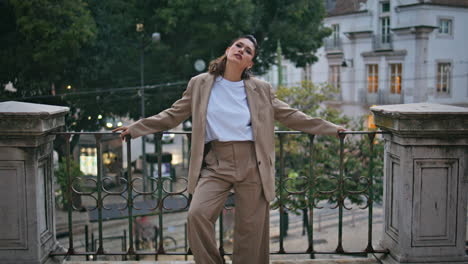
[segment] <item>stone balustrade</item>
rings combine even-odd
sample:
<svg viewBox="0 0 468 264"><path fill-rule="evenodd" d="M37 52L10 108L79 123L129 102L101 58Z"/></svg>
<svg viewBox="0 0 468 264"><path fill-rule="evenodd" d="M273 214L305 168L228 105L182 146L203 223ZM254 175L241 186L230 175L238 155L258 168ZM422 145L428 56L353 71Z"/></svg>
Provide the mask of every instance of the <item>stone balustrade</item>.
<svg viewBox="0 0 468 264"><path fill-rule="evenodd" d="M387 263L468 263L468 258L465 253L465 245L467 216L468 170L468 108L428 104L383 105L371 108L374 113L377 126L390 133L385 134L384 208L385 218L381 247L389 249L390 254L382 260ZM49 252L56 251L59 247L55 237L55 231L52 156L54 135L49 132L64 125L64 118L69 108L55 106L15 102L1 102L0 107L0 222L0 263L18 263L37 264L59 262L59 259L50 257Z"/></svg>

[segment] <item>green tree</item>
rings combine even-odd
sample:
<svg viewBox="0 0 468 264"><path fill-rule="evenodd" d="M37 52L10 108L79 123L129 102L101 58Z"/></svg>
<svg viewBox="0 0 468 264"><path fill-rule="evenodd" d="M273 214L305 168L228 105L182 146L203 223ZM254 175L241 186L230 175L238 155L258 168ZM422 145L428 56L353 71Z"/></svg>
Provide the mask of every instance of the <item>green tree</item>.
<svg viewBox="0 0 468 264"><path fill-rule="evenodd" d="M162 32L162 43L161 54L154 55L168 63L163 66L173 75L177 75L185 79L196 74L193 64L197 59L202 59L208 62L223 53L230 40L243 34L254 34L260 46L259 57L254 70L262 74L275 60L277 42L280 38L284 47L283 52L284 56L296 63L300 67L313 62L317 59L314 53L322 44L322 39L331 33L329 29L323 26L322 21L325 15L325 11L321 0L301 0L297 1L275 0L245 0L227 1L203 0L197 1L169 0L153 2L149 1L141 4L141 8L148 11L145 20L145 25L152 25L151 30Z"/></svg>
<svg viewBox="0 0 468 264"><path fill-rule="evenodd" d="M62 208L67 208L68 204L68 178L66 158L62 158L59 163L57 168L54 172L59 188L56 193L56 203ZM71 183L72 187L75 191L82 191L80 188L81 183L80 181L83 174L80 169L79 164L70 159L70 179L72 179ZM73 205L77 207L81 204L80 200L80 196L78 195L72 189L72 199L74 203Z"/></svg>
<svg viewBox="0 0 468 264"><path fill-rule="evenodd" d="M80 55L81 49L96 38L96 27L93 19L84 1L78 0L66 0L62 1L40 0L25 1L17 0L7 0L0 3L0 24L2 34L0 36L0 59L2 63L2 69L0 73L0 83L4 84L11 80L18 91L14 96L21 97L50 94L53 86L59 85L66 77L64 70L69 64L73 64Z"/></svg>
<svg viewBox="0 0 468 264"><path fill-rule="evenodd" d="M270 65L274 63L278 40L280 40L283 47L282 52L285 57L296 63L297 67L304 67L307 63L312 63L316 61L315 51L322 46L322 39L332 33L330 29L323 26L322 22L326 14L322 0L255 0L255 18L252 32L255 34L260 41L262 49L261 54L261 60L258 66L260 71L267 69Z"/></svg>
<svg viewBox="0 0 468 264"><path fill-rule="evenodd" d="M137 9L146 11L140 13L140 20L145 24L146 34L155 31L161 32L162 41L148 53L145 75L150 80L161 80L162 76L179 80L186 80L197 74L193 64L198 59L203 59L206 63L223 54L230 41L234 38L244 34L254 34L260 46L258 57L253 70L258 74L262 74L275 62L276 56L277 40L281 40L284 56L294 62L299 66L304 66L308 63L313 63L317 59L314 53L322 44L322 39L331 33L329 29L324 27L322 23L325 11L321 0L302 0L296 1L274 0L237 0L233 1L203 0L195 1L173 0L155 1L138 2ZM184 86L150 91L147 108L149 113L156 113L169 106L181 94Z"/></svg>
<svg viewBox="0 0 468 264"><path fill-rule="evenodd" d="M197 73L193 66L196 59L203 59L206 63L223 53L230 40L242 34L255 34L261 47L255 70L259 74L264 72L275 60L277 40L281 39L284 55L300 67L315 60L314 51L321 46L321 39L330 32L321 23L324 13L322 0L301 0L297 1L275 0L202 0L196 1L174 0L151 1L121 0L66 0L58 2L51 0L35 0L29 1L7 0L0 3L1 30L0 55L1 62L0 83L4 84L11 80L19 92L11 93L0 90L0 100L8 100L34 96L23 100L34 102L70 106L72 112L67 120L67 130L95 130L103 126L104 120L95 119L100 114L106 117L127 116L136 119L140 117L140 99L138 92L140 81L140 55L143 48L145 54L144 73L146 84L186 81ZM154 114L170 106L183 92L186 84L157 87L146 91L146 115ZM152 32L161 32L161 42L156 44L149 43ZM135 23L144 23L144 32L136 32ZM64 96L51 96L53 86L56 93ZM129 87L119 91L115 87Z"/></svg>

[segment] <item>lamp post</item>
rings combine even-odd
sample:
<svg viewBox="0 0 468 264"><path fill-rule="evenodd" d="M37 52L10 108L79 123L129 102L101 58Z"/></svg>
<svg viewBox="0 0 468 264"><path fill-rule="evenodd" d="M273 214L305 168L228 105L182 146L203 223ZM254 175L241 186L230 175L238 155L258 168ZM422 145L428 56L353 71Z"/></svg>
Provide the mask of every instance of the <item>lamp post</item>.
<svg viewBox="0 0 468 264"><path fill-rule="evenodd" d="M280 40L278 38L277 45L277 63L278 67L277 72L278 70L278 88L282 86L283 85L283 81L282 64L282 52Z"/></svg>
<svg viewBox="0 0 468 264"><path fill-rule="evenodd" d="M155 43L160 41L160 33L156 32L152 34L151 42L145 42L144 35L144 26L141 22L136 25L136 31L142 34L141 38L140 57L140 82L141 112L141 118L145 118L145 105L144 82L144 52L146 47L151 43ZM142 136L142 171L143 187L143 191L146 192L147 188L147 175L146 152L146 136Z"/></svg>

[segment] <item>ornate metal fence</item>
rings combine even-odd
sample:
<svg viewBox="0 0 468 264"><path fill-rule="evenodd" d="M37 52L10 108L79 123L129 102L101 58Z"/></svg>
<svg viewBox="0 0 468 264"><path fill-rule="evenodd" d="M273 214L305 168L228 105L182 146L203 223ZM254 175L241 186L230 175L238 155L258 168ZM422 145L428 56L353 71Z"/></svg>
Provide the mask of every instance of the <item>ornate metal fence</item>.
<svg viewBox="0 0 468 264"><path fill-rule="evenodd" d="M379 131L372 132L350 131L341 133L338 139L339 145L336 157L339 163L327 168L330 175L318 175L316 167L321 166L314 157L316 144L327 146L330 142L315 142L318 137L297 132L276 131L278 159L276 166L277 170L277 199L273 202L272 209L279 211L279 250L270 254L305 254L313 258L318 254L365 255L379 253L388 254L387 250L376 249L372 243L373 235L373 211L376 192L375 187L376 180L374 167L376 155L375 149L376 135L384 133ZM68 223L68 249L64 252L52 252L53 256L82 256L87 259L110 255L121 256L125 259L151 255L157 259L159 255L179 255L187 257L191 253L187 246L185 231L183 251L168 251L164 243L168 237L165 233L164 215L173 211L183 211L188 209L191 200L187 192L186 176L163 177L162 133L155 134L155 155L157 159L157 176L151 175L144 179L135 176L132 167L131 139L126 137L126 171L118 177L121 187L117 191L105 186L111 179L103 174L103 164L102 137L113 133L73 132L55 132L57 136L64 137L66 158L67 178L66 206ZM75 134L94 136L96 149L97 165L97 178L86 179L96 186L91 189L81 189L76 186L81 177L73 177L71 172L72 160L70 153L70 137ZM352 196L361 201L361 209L368 209L367 230L367 243L361 251L348 251L343 246L343 212L350 209L344 201ZM336 249L331 251L322 251L314 249L314 211L324 208L317 201L326 200L333 204L331 208L338 210L338 233ZM76 242L74 237L73 212L80 209L71 202L75 196L84 197L95 201L95 206L86 209L93 212L97 225L97 238L93 239L93 247L86 246L84 251L77 250ZM288 210L302 210L305 221L308 248L304 251L287 251L284 246L287 217L285 213ZM106 238L103 232L106 221L103 213L109 210L118 210L127 223L128 237L125 232L123 244L125 250L107 247L104 242ZM142 210L157 217L157 229L154 233L154 246L152 250L137 249L135 220ZM350 178L346 167L350 157L355 156L355 151L345 148L345 140L348 136L350 142L365 139L367 154L365 164L359 165L368 167L359 170L363 175L356 173ZM285 148L287 137L299 137L303 140L298 142L299 146L305 153L300 154L306 162L300 166L301 173L294 177L287 175L288 170L295 171L288 163ZM219 221L219 249L222 255L231 255L224 248L223 215L221 214ZM117 208L110 208L103 202L110 197L117 197L125 201ZM150 190L136 188L137 182L150 181ZM185 182L185 188L167 188L175 181ZM177 134L190 138L190 132L170 132ZM320 189L321 182L326 180L330 188ZM140 203L136 201L142 198L149 198ZM174 204L176 208L168 206Z"/></svg>

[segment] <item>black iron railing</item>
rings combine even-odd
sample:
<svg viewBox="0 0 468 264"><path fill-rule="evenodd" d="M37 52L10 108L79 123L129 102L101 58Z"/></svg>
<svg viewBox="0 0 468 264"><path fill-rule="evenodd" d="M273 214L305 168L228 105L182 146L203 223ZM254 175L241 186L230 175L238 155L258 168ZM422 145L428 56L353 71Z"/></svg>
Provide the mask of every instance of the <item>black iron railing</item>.
<svg viewBox="0 0 468 264"><path fill-rule="evenodd" d="M380 51L393 50L393 35L389 33L387 34L377 34L373 35L373 49L376 51Z"/></svg>
<svg viewBox="0 0 468 264"><path fill-rule="evenodd" d="M64 252L51 252L55 256L85 256L87 260L110 255L120 256L124 259L150 255L157 257L161 255L178 255L187 257L192 252L187 248L186 229L183 233L184 239L183 251L170 251L164 246L169 237L165 233L164 215L173 211L184 211L188 209L190 201L187 191L187 179L181 176L163 177L162 170L163 159L162 144L162 133L155 134L155 152L157 159L157 176L150 175L145 179L134 177L132 167L131 139L126 137L126 171L118 177L122 187L116 191L105 186L111 179L103 175L102 137L113 133L75 132L55 132L57 136L64 137L67 169L67 191L66 195L68 219L68 250ZM277 170L277 198L274 202L272 208L279 211L279 250L270 254L306 254L313 258L318 254L364 255L389 252L384 249L375 249L373 243L373 211L376 191L374 187L376 181L374 167L376 154L374 148L376 141L376 136L385 132L348 131L339 134L338 165L328 169L333 173L328 177L333 183L332 187L325 190L317 187L323 178L316 175L316 162L314 158L316 136L292 131L276 131L278 155ZM97 175L95 179L86 179L96 186L92 189L82 189L75 187L80 177L73 177L71 172L70 137L77 134L94 136L96 149L97 165ZM367 243L361 251L347 251L343 246L343 212L350 209L345 200L351 196L365 198L361 209L368 209L367 234ZM338 242L334 251L320 251L314 249L314 211L324 208L318 204L318 200L327 200L335 202L331 209L338 209ZM95 206L86 208L94 213L97 224L97 238L92 237L92 246L88 246L88 230L86 229L86 246L84 250L77 250L77 243L74 238L73 211L81 209L72 204L73 196L86 197L95 201ZM287 220L285 210L301 209L304 213L308 248L304 251L286 251L284 245L286 224ZM305 145L300 146L306 151L304 158L307 162L301 168L307 172L292 180L285 172L292 166L287 165L285 146L287 137L300 137L305 137ZM355 155L351 150L345 149L345 140L348 136L350 141L366 138L368 154L366 158L367 169L361 169L364 175L347 177L346 155ZM135 220L141 213L157 216L157 228L154 232L154 246L152 250L143 250L138 247L139 240L135 226ZM109 210L119 210L122 218L127 220L127 228L122 236L106 237L103 232L106 221L103 213ZM222 255L231 255L224 248L223 214L219 219L219 248ZM110 197L117 197L125 201L116 208L107 207L103 201ZM110 239L122 239L122 250L106 247L104 242ZM151 186L150 190L136 188L138 181L150 180ZM175 181L184 182L184 188L167 188ZM175 134L184 135L190 138L191 132L170 132ZM357 188L348 188L350 181ZM234 206L232 200L228 199L229 207ZM136 201L142 198L149 198L142 201ZM293 206L290 201L297 201ZM170 207L170 203L177 208Z"/></svg>
<svg viewBox="0 0 468 264"><path fill-rule="evenodd" d="M325 38L324 41L324 47L326 52L329 53L342 53L343 51L342 42L341 38L337 37L331 37L329 38Z"/></svg>

